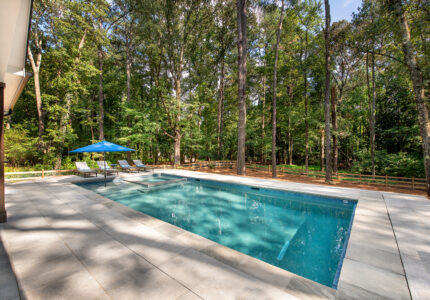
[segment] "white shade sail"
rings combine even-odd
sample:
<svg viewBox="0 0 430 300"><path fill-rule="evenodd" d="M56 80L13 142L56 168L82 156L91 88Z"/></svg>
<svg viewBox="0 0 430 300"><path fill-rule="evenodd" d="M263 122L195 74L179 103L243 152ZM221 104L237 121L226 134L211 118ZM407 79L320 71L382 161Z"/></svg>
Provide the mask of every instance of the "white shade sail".
<svg viewBox="0 0 430 300"><path fill-rule="evenodd" d="M4 114L10 113L28 80L30 74L25 72L25 63L32 4L32 0L0 0L0 82L6 83L4 98Z"/></svg>

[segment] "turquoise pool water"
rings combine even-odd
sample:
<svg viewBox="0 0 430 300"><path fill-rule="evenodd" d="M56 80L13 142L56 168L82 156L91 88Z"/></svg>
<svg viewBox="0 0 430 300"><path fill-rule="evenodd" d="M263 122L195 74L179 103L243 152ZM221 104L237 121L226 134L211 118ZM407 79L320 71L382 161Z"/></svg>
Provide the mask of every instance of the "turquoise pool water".
<svg viewBox="0 0 430 300"><path fill-rule="evenodd" d="M187 182L161 187L144 189L141 185L127 182L109 182L105 188L103 183L86 183L81 186L94 191L112 200L192 232L236 250L327 286L336 288L339 274L355 209L355 202L331 198L272 190L205 180L197 180L188 178ZM163 174L163 177L178 178Z"/></svg>

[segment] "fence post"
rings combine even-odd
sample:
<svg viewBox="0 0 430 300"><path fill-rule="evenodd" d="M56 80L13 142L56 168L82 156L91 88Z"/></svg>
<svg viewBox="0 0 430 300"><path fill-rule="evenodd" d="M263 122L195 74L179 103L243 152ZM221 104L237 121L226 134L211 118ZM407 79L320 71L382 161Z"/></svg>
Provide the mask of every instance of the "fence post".
<svg viewBox="0 0 430 300"><path fill-rule="evenodd" d="M359 182L361 185L362 181L362 174L360 174L360 175L359 179L360 177Z"/></svg>
<svg viewBox="0 0 430 300"><path fill-rule="evenodd" d="M415 187L414 185L415 185L414 181L414 177L412 177L412 187L413 191Z"/></svg>
<svg viewBox="0 0 430 300"><path fill-rule="evenodd" d="M42 169L42 178L44 178L44 169Z"/></svg>
<svg viewBox="0 0 430 300"><path fill-rule="evenodd" d="M282 165L282 173L284 173L284 165Z"/></svg>
<svg viewBox="0 0 430 300"><path fill-rule="evenodd" d="M385 178L385 182L386 188L388 185L388 178L386 177L388 177L386 173Z"/></svg>

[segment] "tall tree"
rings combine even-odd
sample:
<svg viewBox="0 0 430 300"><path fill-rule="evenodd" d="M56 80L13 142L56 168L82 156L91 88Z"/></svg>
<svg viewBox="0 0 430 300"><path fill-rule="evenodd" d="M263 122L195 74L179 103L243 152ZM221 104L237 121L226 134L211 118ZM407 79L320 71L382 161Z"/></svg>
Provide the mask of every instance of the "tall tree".
<svg viewBox="0 0 430 300"><path fill-rule="evenodd" d="M276 35L275 54L274 67L273 82L272 105L272 177L276 179L277 173L276 167L277 163L276 150L276 131L277 123L276 118L277 110L276 112L277 106L276 100L277 98L277 78L278 64L279 46L282 27L283 20L284 16L284 0L282 0L280 16Z"/></svg>
<svg viewBox="0 0 430 300"><path fill-rule="evenodd" d="M411 41L411 37L410 30L406 14L406 12L401 0L389 0L393 10L398 20L402 38L403 50L406 64L407 64L414 91L414 96L418 112L418 116L423 152L425 170L427 187L427 193L430 197L430 144L429 146L430 138L430 125L429 121L427 103L426 103L422 69L418 64L415 48Z"/></svg>
<svg viewBox="0 0 430 300"><path fill-rule="evenodd" d="M42 142L42 137L44 133L45 128L42 103L40 83L40 68L42 60L42 37L43 31L40 27L42 24L44 16L47 12L47 10L43 2L39 3L35 3L33 11L33 17L32 19L33 23L31 27L32 28L31 32L32 36L33 45L35 49L35 58L31 49L31 44L28 45L27 50L28 57L30 61L33 73L34 86L35 92L36 104L38 120L38 128L39 148Z"/></svg>
<svg viewBox="0 0 430 300"><path fill-rule="evenodd" d="M237 11L238 33L238 39L237 43L238 51L238 108L239 112L238 127L238 138L237 161L237 175L245 175L246 170L245 159L246 119L246 71L247 49L247 21L246 8L247 0L237 0Z"/></svg>
<svg viewBox="0 0 430 300"><path fill-rule="evenodd" d="M325 181L328 183L332 183L332 174L331 151L331 140L330 117L330 54L330 25L331 21L330 14L330 9L329 0L324 0L325 10L325 28L324 32L325 46L325 94L324 105L325 127L325 149L326 163L325 174L326 172Z"/></svg>

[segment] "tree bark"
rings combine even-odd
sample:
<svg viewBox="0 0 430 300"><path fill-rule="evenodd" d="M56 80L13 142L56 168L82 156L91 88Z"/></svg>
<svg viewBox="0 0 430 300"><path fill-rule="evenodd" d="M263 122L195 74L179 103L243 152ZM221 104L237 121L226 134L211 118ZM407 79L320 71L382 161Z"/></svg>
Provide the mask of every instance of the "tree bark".
<svg viewBox="0 0 430 300"><path fill-rule="evenodd" d="M324 170L324 134L325 136L324 131L326 130L322 129L320 131L320 171Z"/></svg>
<svg viewBox="0 0 430 300"><path fill-rule="evenodd" d="M284 0L282 0L281 13L278 25L275 49L274 72L273 82L272 105L272 178L276 178L277 174L276 165L277 167L276 146L276 132L277 122L276 118L277 112L277 71L279 51L280 35L281 35L282 25L284 13Z"/></svg>
<svg viewBox="0 0 430 300"><path fill-rule="evenodd" d="M402 5L402 0L392 0L396 15L399 21L402 36L403 50L413 86L415 102L417 106L420 132L422 143L424 163L426 176L427 189L427 193L430 197L430 149L429 145L430 131L430 126L423 82L423 76L420 68L418 65L414 47L411 41L409 25L408 24L405 11Z"/></svg>
<svg viewBox="0 0 430 300"><path fill-rule="evenodd" d="M126 101L127 105L129 105L131 100L131 71L132 61L130 52L131 44L131 33L128 31L126 34L126 52L125 50L126 56L126 90L127 88L126 95ZM132 123L130 117L130 116L127 117L127 122L128 128L132 128ZM131 151L127 152L127 160L130 164L132 162L131 155ZM128 146L131 147L130 143L129 141Z"/></svg>
<svg viewBox="0 0 430 300"><path fill-rule="evenodd" d="M44 131L44 127L43 112L41 95L40 84L39 74L41 62L42 55L41 42L36 34L35 36L35 42L37 49L36 61L34 58L31 51L30 46L27 47L27 51L30 62L32 67L34 82L36 101L36 105L38 117L38 134L39 142L41 142Z"/></svg>
<svg viewBox="0 0 430 300"><path fill-rule="evenodd" d="M325 8L325 29L324 33L325 43L325 103L324 107L325 123L325 147L326 167L325 174L326 172L325 181L328 183L332 183L332 174L331 151L331 142L330 119L330 21L330 9L329 0L324 0Z"/></svg>
<svg viewBox="0 0 430 300"><path fill-rule="evenodd" d="M293 141L291 131L291 112L293 96L293 88L294 87L290 86L288 88L289 99L288 106L288 159L289 166L293 164L293 156L292 158L293 152L293 144L292 146Z"/></svg>
<svg viewBox="0 0 430 300"><path fill-rule="evenodd" d="M238 37L238 41L237 43L238 49L238 107L239 111L238 128L238 142L237 165L237 175L245 175L246 170L245 159L246 119L246 74L247 44L246 27L247 22L246 9L246 0L237 0Z"/></svg>
<svg viewBox="0 0 430 300"><path fill-rule="evenodd" d="M371 144L371 151L372 171L372 175L375 176L376 175L375 166L375 138L376 116L376 97L375 76L375 56L373 52L372 55L372 98L370 114L370 118Z"/></svg>
<svg viewBox="0 0 430 300"><path fill-rule="evenodd" d="M305 124L305 173L308 174L309 170L309 129L308 108L308 87L307 72L307 68L306 63L302 60L303 69L304 89L304 102L305 114L304 118ZM307 51L308 43L308 30L306 26L305 39L305 45L304 58L306 61L308 54L308 49Z"/></svg>
<svg viewBox="0 0 430 300"><path fill-rule="evenodd" d="M332 127L333 131L332 138L333 143L332 148L333 148L332 155L333 172L335 175L338 171L338 156L337 135L337 102L338 102L337 98L336 87L334 86L332 87L331 88L331 115Z"/></svg>
<svg viewBox="0 0 430 300"><path fill-rule="evenodd" d="M262 131L261 138L261 160L262 164L265 164L265 141L264 143L265 135L265 114L266 94L266 77L264 74L263 79L263 91L262 110L262 120L261 127ZM264 73L265 71L265 67L267 66L264 66Z"/></svg>
<svg viewBox="0 0 430 300"><path fill-rule="evenodd" d="M369 133L370 143L371 161L372 175L375 176L375 172L374 174L375 168L374 154L375 144L375 128L374 107L373 100L371 94L370 82L369 67L369 53L366 53L366 78L367 88L368 106L369 114L368 112L369 122ZM372 83L374 84L374 80Z"/></svg>
<svg viewBox="0 0 430 300"><path fill-rule="evenodd" d="M174 148L174 165L180 165L181 163L181 140L182 136L179 123L180 121L180 116L181 98L182 94L181 85L181 81L182 67L178 72L178 76L180 77L175 80L175 86L176 100L177 110L175 120L175 127Z"/></svg>
<svg viewBox="0 0 430 300"><path fill-rule="evenodd" d="M99 46L98 49L98 60L99 78L98 93L99 113L99 140L104 140L104 109L103 88L103 51L101 46Z"/></svg>
<svg viewBox="0 0 430 300"><path fill-rule="evenodd" d="M223 127L224 119L223 121L224 111L224 76L225 68L224 57L224 53L221 58L220 80L219 94L218 103L218 159L224 159L223 148Z"/></svg>

